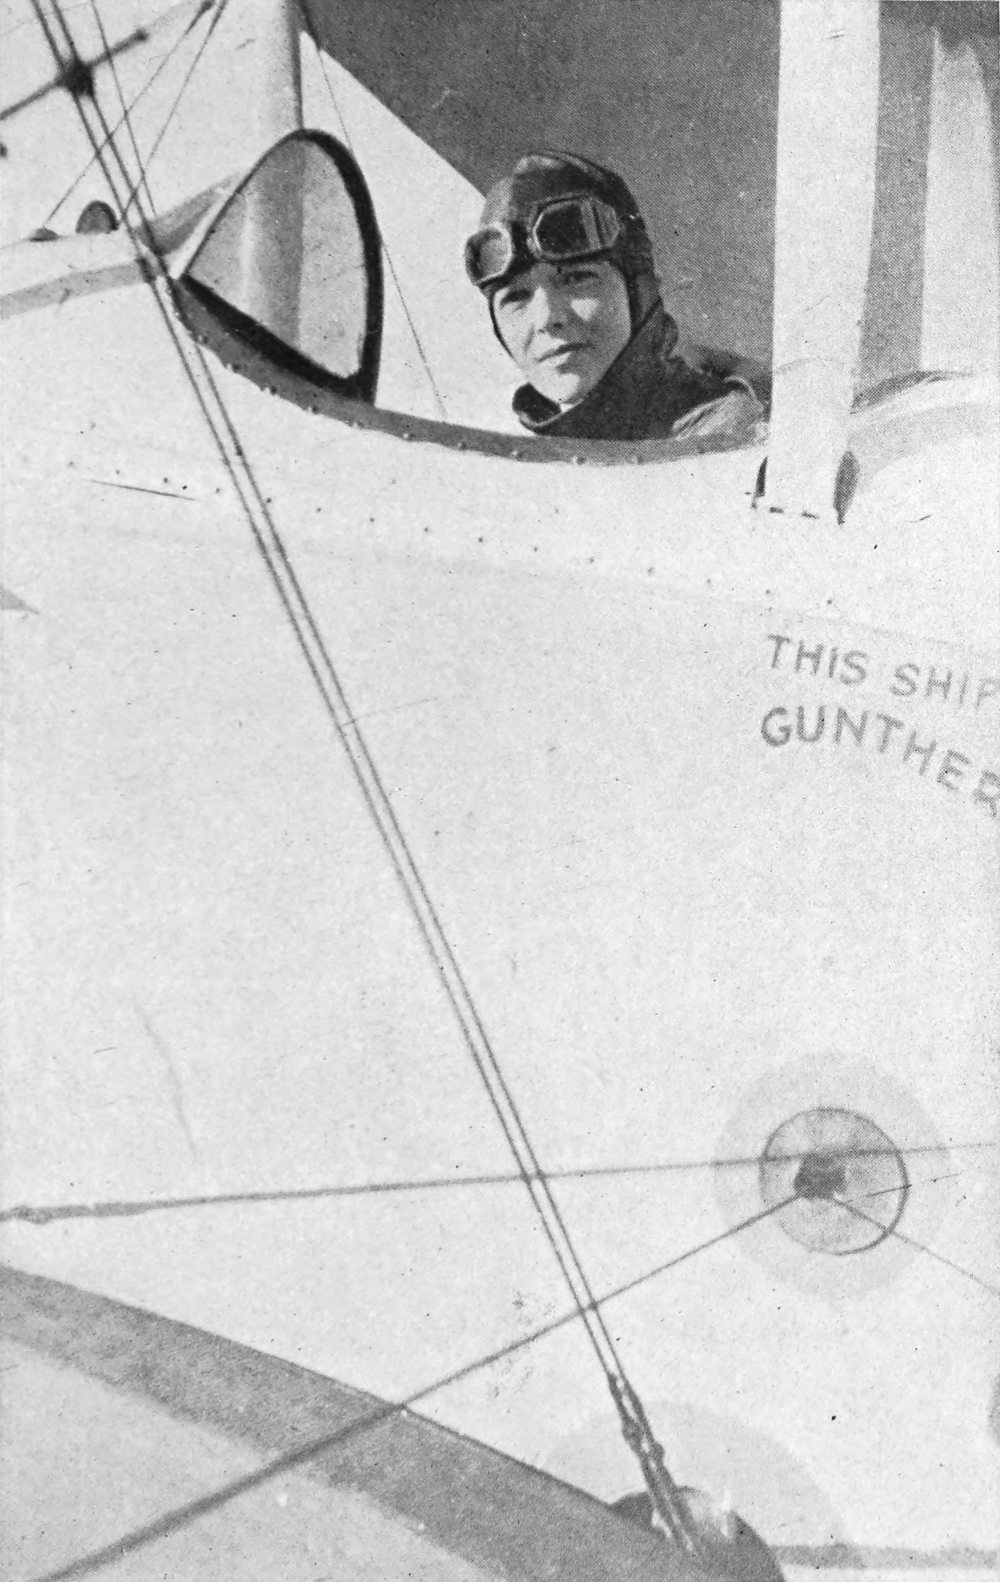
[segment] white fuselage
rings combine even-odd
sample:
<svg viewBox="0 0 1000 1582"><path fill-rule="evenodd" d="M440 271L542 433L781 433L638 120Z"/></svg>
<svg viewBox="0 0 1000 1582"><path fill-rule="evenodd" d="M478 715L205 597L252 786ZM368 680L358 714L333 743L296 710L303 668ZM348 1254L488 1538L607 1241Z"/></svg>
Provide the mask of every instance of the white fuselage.
<svg viewBox="0 0 1000 1582"><path fill-rule="evenodd" d="M986 1546L995 1491L987 1423L996 1296L914 1244L989 1279L990 1155L969 1146L995 1137L995 893L986 876L997 829L999 672L987 603L996 491L989 382L949 380L904 393L854 419L862 482L842 528L751 508L763 446L639 466L538 465L367 431L302 411L219 369L234 421L542 1163L552 1172L642 1165L695 1167L560 1181L556 1194L596 1293L627 1284L761 1209L757 1159L775 1127L805 1109L838 1106L871 1117L906 1154L912 1187L896 1238L846 1257L807 1251L772 1221L749 1228L608 1303L607 1315L680 1480L724 1492L771 1542L941 1549ZM87 295L13 321L7 353L5 609L8 923L6 1204L130 1200L505 1173L512 1165L394 876L145 288ZM161 1311L398 1399L553 1318L570 1305L522 1187L509 1183L8 1228L8 1259ZM425 1403L422 1409L611 1499L638 1482L580 1327L572 1323Z"/></svg>

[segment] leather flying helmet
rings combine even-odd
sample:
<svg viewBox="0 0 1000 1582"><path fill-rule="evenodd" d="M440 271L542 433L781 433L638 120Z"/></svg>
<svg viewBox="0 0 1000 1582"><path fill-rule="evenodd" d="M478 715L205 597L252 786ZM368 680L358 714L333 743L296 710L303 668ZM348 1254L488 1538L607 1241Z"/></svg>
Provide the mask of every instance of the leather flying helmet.
<svg viewBox="0 0 1000 1582"><path fill-rule="evenodd" d="M486 196L479 228L465 245L466 273L491 302L497 290L518 272L541 260L558 264L578 259L606 257L620 270L626 282L633 332L659 300L651 242L634 197L622 178L614 172L575 155L559 152L542 152L523 155L509 175L496 182Z"/></svg>

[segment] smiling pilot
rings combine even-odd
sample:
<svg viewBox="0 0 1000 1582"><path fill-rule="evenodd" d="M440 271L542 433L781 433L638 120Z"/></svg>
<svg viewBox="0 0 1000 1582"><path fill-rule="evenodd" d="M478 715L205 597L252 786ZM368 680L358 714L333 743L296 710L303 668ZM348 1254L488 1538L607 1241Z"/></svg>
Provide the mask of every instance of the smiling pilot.
<svg viewBox="0 0 1000 1582"><path fill-rule="evenodd" d="M620 176L573 154L531 153L519 160L510 176L498 181L488 193L478 231L465 244L467 274L488 299L494 331L528 382L516 391L512 406L522 425L535 434L584 439L638 440L668 436L740 437L760 419L763 410L750 385L736 374L698 365L679 354L677 325L663 307L649 236L632 194Z"/></svg>

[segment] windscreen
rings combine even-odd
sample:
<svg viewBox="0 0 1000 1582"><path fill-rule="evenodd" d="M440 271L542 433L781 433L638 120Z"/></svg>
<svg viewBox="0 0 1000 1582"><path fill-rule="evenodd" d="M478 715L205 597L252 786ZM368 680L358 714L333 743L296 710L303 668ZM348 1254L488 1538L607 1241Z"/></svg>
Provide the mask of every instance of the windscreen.
<svg viewBox="0 0 1000 1582"><path fill-rule="evenodd" d="M208 289L216 298L328 373L349 380L360 373L369 323L369 282L363 236L354 198L342 173L323 145L306 139L289 139L276 146L249 176L217 218L186 273L187 281Z"/></svg>

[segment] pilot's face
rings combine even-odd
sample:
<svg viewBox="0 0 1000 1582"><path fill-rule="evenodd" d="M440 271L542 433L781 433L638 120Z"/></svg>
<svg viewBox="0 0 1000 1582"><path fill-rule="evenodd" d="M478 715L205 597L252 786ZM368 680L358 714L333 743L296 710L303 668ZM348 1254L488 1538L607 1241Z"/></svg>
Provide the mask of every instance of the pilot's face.
<svg viewBox="0 0 1000 1582"><path fill-rule="evenodd" d="M576 405L594 388L631 338L631 320L626 283L620 271L606 258L559 265L539 261L514 276L494 294L493 309L498 331L520 370L535 389L561 407Z"/></svg>

